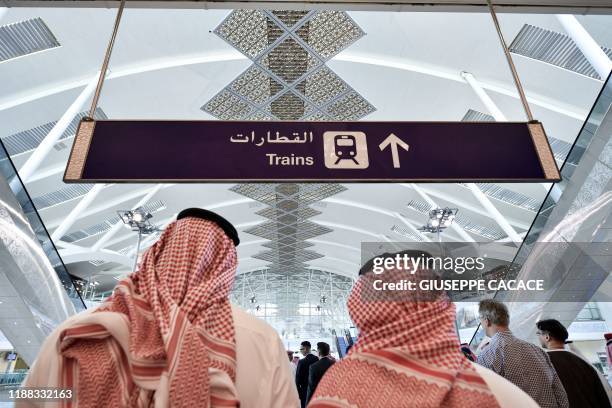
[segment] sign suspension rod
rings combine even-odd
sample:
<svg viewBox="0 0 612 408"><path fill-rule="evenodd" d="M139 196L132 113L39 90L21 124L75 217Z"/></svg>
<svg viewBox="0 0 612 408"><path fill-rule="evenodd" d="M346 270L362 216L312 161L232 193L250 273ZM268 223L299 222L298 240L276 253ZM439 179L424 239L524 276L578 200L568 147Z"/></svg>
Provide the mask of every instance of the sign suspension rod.
<svg viewBox="0 0 612 408"><path fill-rule="evenodd" d="M93 120L95 111L97 107L100 95L104 82L109 63L122 16L126 0L121 0L120 3L115 20L114 27L107 48L103 62L100 72L98 81L94 95L88 117Z"/></svg>
<svg viewBox="0 0 612 408"><path fill-rule="evenodd" d="M497 32L503 49L518 92L524 109L528 120L530 122L534 121L534 118L530 108L523 88L517 71L515 66L510 52L503 36L497 16L493 6L491 0L487 0L488 7Z"/></svg>

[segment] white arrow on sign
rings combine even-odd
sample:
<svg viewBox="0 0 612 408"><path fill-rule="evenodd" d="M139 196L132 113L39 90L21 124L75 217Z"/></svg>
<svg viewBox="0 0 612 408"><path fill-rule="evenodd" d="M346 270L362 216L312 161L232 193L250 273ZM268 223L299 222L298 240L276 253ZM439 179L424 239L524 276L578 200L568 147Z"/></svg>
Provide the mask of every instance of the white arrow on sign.
<svg viewBox="0 0 612 408"><path fill-rule="evenodd" d="M394 134L392 132L379 146L379 148L382 152L387 146L391 146L393 165L394 168L400 168L400 161L399 157L398 146L402 147L404 150L408 151L410 146L401 139Z"/></svg>

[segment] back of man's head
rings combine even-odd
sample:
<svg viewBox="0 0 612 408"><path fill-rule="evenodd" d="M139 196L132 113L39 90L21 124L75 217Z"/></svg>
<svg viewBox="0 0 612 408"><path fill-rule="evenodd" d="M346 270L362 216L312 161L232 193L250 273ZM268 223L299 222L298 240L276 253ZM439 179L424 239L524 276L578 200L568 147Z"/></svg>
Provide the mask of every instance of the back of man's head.
<svg viewBox="0 0 612 408"><path fill-rule="evenodd" d="M486 299L479 302L479 314L482 319L486 319L492 324L501 327L509 327L509 315L507 307L502 303L493 299Z"/></svg>
<svg viewBox="0 0 612 408"><path fill-rule="evenodd" d="M301 344L302 347L310 349L311 347L311 343L309 341L305 341L301 342Z"/></svg>
<svg viewBox="0 0 612 408"><path fill-rule="evenodd" d="M322 358L323 357L328 356L330 352L330 345L324 342L318 342L317 344L317 348L318 352Z"/></svg>
<svg viewBox="0 0 612 408"><path fill-rule="evenodd" d="M565 343L565 342L569 336L567 329L558 320L554 319L547 319L536 322L536 325L539 331L549 335L552 338L560 342Z"/></svg>

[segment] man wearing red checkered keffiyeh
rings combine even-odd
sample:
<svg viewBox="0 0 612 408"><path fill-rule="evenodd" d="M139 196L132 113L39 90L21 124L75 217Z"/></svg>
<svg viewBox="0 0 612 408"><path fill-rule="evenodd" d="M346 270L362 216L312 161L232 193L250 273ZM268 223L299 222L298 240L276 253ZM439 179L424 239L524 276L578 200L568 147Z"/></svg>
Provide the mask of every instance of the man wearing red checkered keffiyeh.
<svg viewBox="0 0 612 408"><path fill-rule="evenodd" d="M63 328L59 335L56 348L60 354L52 374L58 377L47 380L47 384L54 384L61 388L75 389L76 400L63 402L65 406L86 407L239 407L235 384L236 364L235 334L231 308L228 297L233 284L237 262L235 242L217 222L195 217L186 217L171 223L153 246L147 250L137 271L117 285L112 296L95 311L77 316Z"/></svg>
<svg viewBox="0 0 612 408"><path fill-rule="evenodd" d="M455 329L455 307L444 293L418 291L380 291L374 289L374 281L381 280L387 283L405 280L416 282L420 279L429 279L432 275L425 271L417 271L414 275L394 268L376 276L366 264L348 299L349 315L361 334L359 339L346 358L333 365L319 384L308 408L385 408L482 407L498 407L497 401L482 378L460 351L458 338Z"/></svg>

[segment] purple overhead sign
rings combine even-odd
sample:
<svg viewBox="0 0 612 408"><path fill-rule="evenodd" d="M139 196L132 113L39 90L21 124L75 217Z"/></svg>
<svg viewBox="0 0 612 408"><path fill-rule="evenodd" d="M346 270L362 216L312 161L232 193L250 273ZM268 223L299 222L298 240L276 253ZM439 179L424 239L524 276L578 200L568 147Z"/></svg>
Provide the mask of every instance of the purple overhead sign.
<svg viewBox="0 0 612 408"><path fill-rule="evenodd" d="M209 121L183 121L85 120L80 123L64 178L68 182L274 182L282 181L305 182L311 181L368 182L468 182L472 181L515 182L559 181L560 175L541 123L487 122L301 122Z"/></svg>

